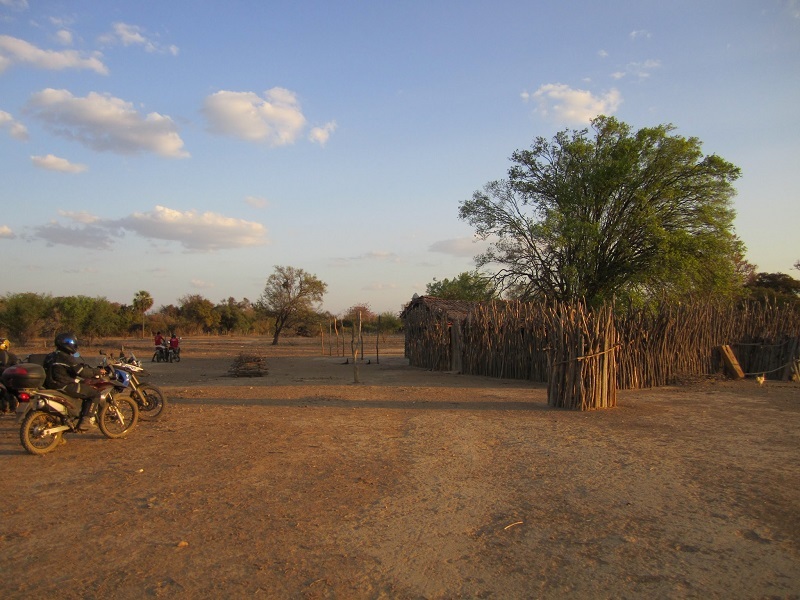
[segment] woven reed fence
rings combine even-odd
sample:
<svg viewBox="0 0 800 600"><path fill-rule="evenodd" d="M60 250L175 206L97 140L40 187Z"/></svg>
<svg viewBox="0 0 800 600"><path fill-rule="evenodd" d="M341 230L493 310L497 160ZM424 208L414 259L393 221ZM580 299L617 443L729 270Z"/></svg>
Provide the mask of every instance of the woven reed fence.
<svg viewBox="0 0 800 600"><path fill-rule="evenodd" d="M525 379L538 382L548 382L549 360L546 327L548 312L546 306L541 304L513 302L478 304L469 315L462 332L463 346L462 373L513 379Z"/></svg>
<svg viewBox="0 0 800 600"><path fill-rule="evenodd" d="M744 372L748 374L764 374L771 379L783 379L800 349L800 311L787 305L781 306L752 303L741 305L719 302L694 302L686 304L664 304L654 311L635 311L616 318L616 326L622 345L618 355L617 385L621 389L634 389L667 385L674 382L678 376L712 375L722 369L718 348L723 345L731 346Z"/></svg>
<svg viewBox="0 0 800 600"><path fill-rule="evenodd" d="M417 310L405 315L405 355L412 366L417 366L434 370L445 371L450 369L451 361L451 351L450 320L446 312Z"/></svg>
<svg viewBox="0 0 800 600"><path fill-rule="evenodd" d="M555 306L534 303L504 302L476 304L463 321L457 347L452 345L450 331L453 321L443 312L413 311L406 315L406 353L412 365L437 370L449 370L454 363L452 353L461 353L461 373L544 382L562 381L558 388L568 388L565 377L571 380L573 391L599 389L593 377L612 377L617 389L636 389L668 385L681 376L709 375L720 371L719 346L730 344L745 374L762 374L771 379L785 379L800 354L800 310L794 307L755 303L738 305L720 302L694 301L680 304L663 303L654 310L628 311L622 315L607 306L593 313L581 305ZM600 351L610 355L589 369L593 373L579 383L576 374L553 373L552 369ZM563 340L573 340L574 348L568 349ZM608 394L608 403L616 401ZM612 354L609 343L616 348Z"/></svg>

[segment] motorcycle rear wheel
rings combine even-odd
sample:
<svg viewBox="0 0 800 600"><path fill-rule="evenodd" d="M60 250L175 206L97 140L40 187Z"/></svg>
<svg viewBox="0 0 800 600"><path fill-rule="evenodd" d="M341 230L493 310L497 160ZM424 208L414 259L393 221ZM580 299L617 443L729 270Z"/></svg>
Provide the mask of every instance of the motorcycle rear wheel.
<svg viewBox="0 0 800 600"><path fill-rule="evenodd" d="M167 404L167 399L159 388L150 384L140 384L137 390L132 390L131 394L135 399L138 405L140 419L149 421L154 420L159 420L165 416Z"/></svg>
<svg viewBox="0 0 800 600"><path fill-rule="evenodd" d="M97 423L100 430L106 437L113 439L123 438L134 429L138 421L138 407L136 402L132 398L125 396L117 396L110 399L99 409L97 417Z"/></svg>
<svg viewBox="0 0 800 600"><path fill-rule="evenodd" d="M43 434L42 432L48 428L60 425L60 420L53 415L39 411L32 411L24 418L20 431L20 439L23 447L30 453L36 455L44 455L54 450L62 442L62 432L51 434Z"/></svg>

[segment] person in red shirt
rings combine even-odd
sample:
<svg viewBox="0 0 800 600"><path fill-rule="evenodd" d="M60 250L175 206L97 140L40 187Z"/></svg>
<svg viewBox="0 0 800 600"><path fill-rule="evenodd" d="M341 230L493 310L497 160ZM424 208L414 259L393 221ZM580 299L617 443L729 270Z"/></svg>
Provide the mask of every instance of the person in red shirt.
<svg viewBox="0 0 800 600"><path fill-rule="evenodd" d="M155 351L151 362L155 361L158 358L159 361L166 360L167 356L167 348L166 341L164 337L160 331L158 331L154 338Z"/></svg>
<svg viewBox="0 0 800 600"><path fill-rule="evenodd" d="M170 363L174 360L180 361L180 339L173 332L169 341L170 359Z"/></svg>

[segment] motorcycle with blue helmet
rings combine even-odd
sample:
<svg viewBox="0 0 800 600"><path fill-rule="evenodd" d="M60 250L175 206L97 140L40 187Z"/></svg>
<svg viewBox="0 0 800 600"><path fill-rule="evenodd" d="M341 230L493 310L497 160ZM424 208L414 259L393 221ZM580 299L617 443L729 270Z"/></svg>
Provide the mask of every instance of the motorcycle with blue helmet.
<svg viewBox="0 0 800 600"><path fill-rule="evenodd" d="M56 351L46 356L42 364L23 363L7 369L2 374L2 383L14 393L19 403L17 410L18 420L21 424L20 439L23 446L30 453L40 455L53 451L63 440L63 432L84 432L95 422L104 436L111 438L121 438L133 430L138 420L138 406L134 400L120 393L127 387L124 378L108 377L104 369L97 370L77 361L78 342L73 334L59 334L56 338ZM61 385L66 379L69 383Z"/></svg>

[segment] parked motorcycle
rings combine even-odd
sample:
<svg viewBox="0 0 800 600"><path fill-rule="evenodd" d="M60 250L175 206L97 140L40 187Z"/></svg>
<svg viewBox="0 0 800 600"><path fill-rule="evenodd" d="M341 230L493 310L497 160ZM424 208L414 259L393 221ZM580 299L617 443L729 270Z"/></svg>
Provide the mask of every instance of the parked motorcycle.
<svg viewBox="0 0 800 600"><path fill-rule="evenodd" d="M42 366L32 363L23 363L4 369L0 379L7 390L15 396L18 402L16 413L20 427L20 442L30 454L43 455L53 451L62 441L64 432L78 433L78 424L80 420L81 401L56 390L42 389L46 374ZM89 379L85 381L100 392L99 408L93 417L102 434L111 439L124 437L134 429L138 421L138 405L133 399L120 393L127 387L124 377L102 377Z"/></svg>
<svg viewBox="0 0 800 600"><path fill-rule="evenodd" d="M165 416L167 405L167 399L157 386L141 382L139 378L150 374L142 367L141 360L140 362L132 352L127 358L122 351L117 358L108 357L105 352L101 351L103 358L101 365L113 368L117 372L121 372L127 374L129 381L130 395L137 403L139 410L139 417L143 420L158 420Z"/></svg>
<svg viewBox="0 0 800 600"><path fill-rule="evenodd" d="M180 347L173 348L171 346L168 350L168 362L180 362L181 359L180 354Z"/></svg>
<svg viewBox="0 0 800 600"><path fill-rule="evenodd" d="M155 350L151 360L151 362L167 362L169 359L169 349L165 342L164 344L155 347Z"/></svg>

